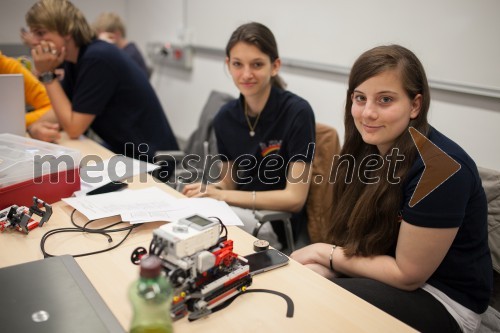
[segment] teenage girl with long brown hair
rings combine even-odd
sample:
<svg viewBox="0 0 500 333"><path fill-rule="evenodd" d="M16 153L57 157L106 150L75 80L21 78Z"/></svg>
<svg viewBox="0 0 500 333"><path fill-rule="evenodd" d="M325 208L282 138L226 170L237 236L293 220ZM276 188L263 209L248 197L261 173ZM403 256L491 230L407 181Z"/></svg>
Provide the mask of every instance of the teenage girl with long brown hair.
<svg viewBox="0 0 500 333"><path fill-rule="evenodd" d="M480 314L487 309L492 285L492 266L487 237L487 203L475 163L459 146L428 124L427 118L430 102L430 91L423 66L411 51L398 45L376 47L363 53L354 64L350 73L345 112L345 140L341 155L334 167L334 197L329 236L332 243L316 243L291 253L293 258L357 295L420 331L435 332L474 332L480 325ZM411 126L459 164L460 169L417 203L410 203L425 167L410 133ZM369 156L371 163L359 163ZM439 167L439 160L433 161Z"/></svg>

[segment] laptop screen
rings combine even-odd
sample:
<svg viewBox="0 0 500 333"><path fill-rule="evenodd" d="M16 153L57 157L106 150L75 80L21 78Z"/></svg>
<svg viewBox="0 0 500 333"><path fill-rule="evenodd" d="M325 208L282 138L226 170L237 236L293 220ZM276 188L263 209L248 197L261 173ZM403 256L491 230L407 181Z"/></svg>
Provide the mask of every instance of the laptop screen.
<svg viewBox="0 0 500 333"><path fill-rule="evenodd" d="M9 133L17 135L24 136L26 132L25 127L25 109L24 86L24 79L22 74L0 74L0 112L1 116L0 127L0 133Z"/></svg>

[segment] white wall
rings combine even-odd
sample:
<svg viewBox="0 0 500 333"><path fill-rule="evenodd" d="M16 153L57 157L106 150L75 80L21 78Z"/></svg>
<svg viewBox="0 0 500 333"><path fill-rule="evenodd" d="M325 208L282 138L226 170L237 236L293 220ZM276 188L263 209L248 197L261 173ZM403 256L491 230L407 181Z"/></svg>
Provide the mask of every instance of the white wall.
<svg viewBox="0 0 500 333"><path fill-rule="evenodd" d="M193 42L199 45L218 47L225 44L232 30L242 23L246 23L249 19L262 21L272 30L278 41L282 56L286 57L349 67L356 58L365 50L381 43L395 43L402 44L412 49L426 65L429 77L451 82L468 83L500 89L500 66L488 66L499 63L500 56L500 43L493 43L490 39L480 37L490 35L500 27L498 17L500 10L500 3L496 0L423 0L415 2L396 0L371 0L345 1L317 0L300 1L278 0L253 0L251 4L241 0L186 0L187 25L193 32Z"/></svg>
<svg viewBox="0 0 500 333"><path fill-rule="evenodd" d="M353 61L352 50L357 48L363 50L378 44L398 42L383 34L391 24L393 30L415 45L419 45L418 54L426 67L426 59L441 59L444 68L458 57L464 62L470 59L471 63L456 70L471 74L476 68L490 68L487 76L470 79L479 85L500 87L500 75L491 75L491 71L499 74L500 44L492 42L497 39L496 32L500 31L500 21L492 19L492 12L500 13L500 2L483 0L472 5L466 0L442 0L437 6L433 0L424 0L417 2L406 2L404 7L400 1L357 1L355 6L348 6L351 11L347 13L335 11L326 16L332 8L347 9L343 1L325 1L277 0L273 1L257 0L252 2L237 0L150 0L140 1L128 0L130 36L144 48L147 42L181 41L183 29L188 28L189 41L196 45L216 47L223 49L230 34L238 24L254 20L273 26L280 32L276 36L281 52L281 57L290 58L292 53L302 60L309 54L331 54L333 64L345 65L346 60ZM434 126L464 147L479 165L500 169L500 133L497 129L500 125L500 99L433 90L430 119ZM177 135L186 139L196 126L196 121L210 90L215 89L232 93L236 96L237 92L223 64L223 58L207 54L197 54L194 59L192 71L186 71L164 67L156 67L152 80ZM284 68L282 74L290 90L307 99L313 107L317 120L335 126L343 137L343 106L345 102L346 77L342 75L325 74L303 70ZM329 24L326 20L347 16L354 19L359 11L359 20L343 18L336 26L334 42L317 37L326 35ZM458 31L441 47L422 47L428 39L430 45L435 42L436 33L442 39L454 29ZM434 12L426 14L422 8L436 9L449 9L438 22L433 22L439 18ZM310 39L306 40L297 39L296 29L309 30ZM430 78L447 81L447 77L440 76L440 67L434 64L435 76L428 72ZM311 6L313 13L323 13L318 16L306 17L307 6ZM381 34L378 38L371 31L383 22L386 29L374 29ZM405 30L419 31L415 24L421 25L425 33L411 34ZM367 33L372 37L371 45L362 45ZM498 58L477 56L484 52L498 55ZM483 25L469 25L472 20L480 21L483 14ZM332 43L339 45L332 53ZM454 45L461 42L458 36L463 36L462 45ZM460 50L467 55L454 55ZM464 42L468 40L474 40L473 45ZM308 46L308 53L304 53L304 45ZM479 45L483 46L481 50L474 49ZM345 48L352 44L351 48L343 52Z"/></svg>
<svg viewBox="0 0 500 333"><path fill-rule="evenodd" d="M355 6L340 1L264 0L245 1L234 0L73 0L91 22L101 11L112 10L125 17L129 39L135 41L145 53L147 42L181 41L187 27L189 40L195 44L223 48L228 37L238 24L253 20L260 21L275 30L282 57L306 59L310 53L312 61L332 58L331 64L346 65L354 60L354 51L367 49L373 45L401 41L387 34L389 30L398 33L408 46L417 46L416 52L426 67L430 78L447 80L448 73L458 79L460 73L441 72L438 60L443 62L443 70L450 67L448 61L459 59L467 64L456 68L477 84L500 87L499 45L497 34L500 29L500 20L491 20L500 10L500 2L493 0L441 0L438 6L434 0L408 1L357 1ZM500 169L500 130L500 99L483 97L433 90L430 119L434 126L464 147L479 165ZM157 92L175 132L179 137L187 138L194 129L202 107L212 89L230 92L236 96L237 92L223 64L224 58L206 54L197 54L194 58L192 71L187 71L165 67L156 67L151 81ZM342 75L325 74L303 70L284 68L282 74L290 90L307 99L313 107L317 120L335 126L343 137L343 106L345 102L346 77ZM0 43L17 43L19 27L24 26L24 14L34 1L24 0L2 0L0 15ZM440 21L432 9L442 10L449 8ZM441 40L448 35L450 39L441 47L435 47L436 40ZM307 40L297 39L297 33L305 30ZM483 73L485 68L491 68L487 75L475 76L470 73ZM307 5L317 16L306 16ZM418 31L418 25L422 25L422 33L408 33ZM482 19L484 24L470 25ZM330 33L332 37L325 41L325 36ZM429 40L429 48L422 47ZM370 35L370 46L366 41Z"/></svg>
<svg viewBox="0 0 500 333"><path fill-rule="evenodd" d="M5 43L20 43L19 32L20 28L26 26L25 19L25 15L26 13L36 1L34 0L1 0L0 9L0 44ZM84 14L90 24L103 11L113 11L115 12L123 17L126 15L126 6L127 0L71 0Z"/></svg>

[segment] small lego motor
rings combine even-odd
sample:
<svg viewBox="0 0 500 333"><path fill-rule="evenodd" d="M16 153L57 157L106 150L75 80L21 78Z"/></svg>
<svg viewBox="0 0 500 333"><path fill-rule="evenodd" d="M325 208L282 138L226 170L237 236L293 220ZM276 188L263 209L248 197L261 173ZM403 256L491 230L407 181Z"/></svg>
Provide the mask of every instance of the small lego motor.
<svg viewBox="0 0 500 333"><path fill-rule="evenodd" d="M52 207L48 204L37 197L33 197L33 205L29 207L13 205L0 211L0 231L3 231L8 228L14 229L23 232L27 234L31 230L39 226L41 227L44 223L48 221L52 214ZM36 221L31 218L33 214L37 215L41 217L40 221Z"/></svg>

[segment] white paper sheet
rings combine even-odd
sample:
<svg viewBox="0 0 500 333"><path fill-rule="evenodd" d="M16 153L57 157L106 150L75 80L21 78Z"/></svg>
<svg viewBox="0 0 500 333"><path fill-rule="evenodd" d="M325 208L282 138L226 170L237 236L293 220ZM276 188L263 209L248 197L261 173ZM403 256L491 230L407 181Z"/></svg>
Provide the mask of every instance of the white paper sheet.
<svg viewBox="0 0 500 333"><path fill-rule="evenodd" d="M134 211L151 211L161 209L167 209L173 205L178 199L155 187L148 187L150 188L135 190L125 190L118 192L114 192L90 196L81 196L61 199L79 211L89 219L96 219L118 215L122 213Z"/></svg>
<svg viewBox="0 0 500 333"><path fill-rule="evenodd" d="M224 202L209 198L185 198L179 199L154 186L145 189L135 190L124 190L120 192L115 192L90 196L82 196L62 199L62 200L79 211L89 219L97 219L111 216L120 215L123 221L134 223L141 223L157 221L166 221L171 222L195 214L199 214L206 217L217 217L226 225L243 225L243 223L230 207Z"/></svg>
<svg viewBox="0 0 500 333"><path fill-rule="evenodd" d="M74 193L75 196L81 196L96 188L104 185L113 181L120 181L131 177L138 174L150 172L160 167L154 164L144 162L121 155L116 155L111 158L103 161L100 163L94 163L94 161L88 161L88 164L83 166L80 171L81 185L81 190Z"/></svg>

